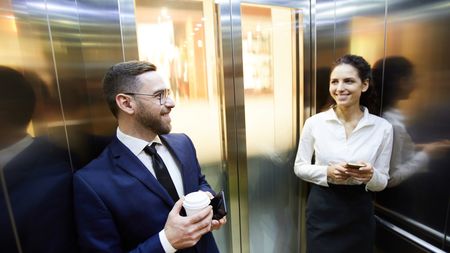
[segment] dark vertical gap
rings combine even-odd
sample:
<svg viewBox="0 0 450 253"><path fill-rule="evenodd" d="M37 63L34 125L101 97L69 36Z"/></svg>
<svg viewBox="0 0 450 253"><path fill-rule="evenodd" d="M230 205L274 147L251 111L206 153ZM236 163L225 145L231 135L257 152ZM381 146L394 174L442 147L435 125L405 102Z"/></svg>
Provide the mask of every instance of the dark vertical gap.
<svg viewBox="0 0 450 253"><path fill-rule="evenodd" d="M385 0L385 10L384 29L384 51L382 69L382 82L380 92L380 98L379 115L382 115L383 107L383 99L384 83L385 63L387 51L387 27L388 7L388 0Z"/></svg>

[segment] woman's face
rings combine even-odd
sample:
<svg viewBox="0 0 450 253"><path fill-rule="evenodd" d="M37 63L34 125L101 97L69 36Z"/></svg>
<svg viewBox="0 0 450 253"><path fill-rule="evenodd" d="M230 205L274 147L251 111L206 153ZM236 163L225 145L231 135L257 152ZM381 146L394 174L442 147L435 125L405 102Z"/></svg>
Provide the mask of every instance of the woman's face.
<svg viewBox="0 0 450 253"><path fill-rule="evenodd" d="M369 85L368 80L362 81L358 74L358 72L356 68L349 64L340 64L335 67L331 73L330 80L329 91L337 106L341 106L348 107L356 105L359 106L360 99L361 93L367 91Z"/></svg>

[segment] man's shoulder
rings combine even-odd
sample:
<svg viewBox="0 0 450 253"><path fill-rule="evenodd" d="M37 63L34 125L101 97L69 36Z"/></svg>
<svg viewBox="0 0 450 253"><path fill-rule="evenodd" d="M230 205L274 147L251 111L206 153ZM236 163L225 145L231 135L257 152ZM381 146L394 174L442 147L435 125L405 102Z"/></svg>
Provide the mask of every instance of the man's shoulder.
<svg viewBox="0 0 450 253"><path fill-rule="evenodd" d="M165 142L172 146L173 145L178 145L191 142L190 138L185 134L183 133L170 133L168 134L160 135L160 138Z"/></svg>
<svg viewBox="0 0 450 253"><path fill-rule="evenodd" d="M168 133L170 134L165 134L160 136L166 139L175 140L185 140L190 138L185 134L183 133Z"/></svg>
<svg viewBox="0 0 450 253"><path fill-rule="evenodd" d="M75 177L84 177L88 176L90 177L93 175L98 175L106 172L108 167L110 167L107 165L112 163L112 158L110 154L110 146L111 144L105 147L105 148L98 157L89 162L89 163L75 172Z"/></svg>

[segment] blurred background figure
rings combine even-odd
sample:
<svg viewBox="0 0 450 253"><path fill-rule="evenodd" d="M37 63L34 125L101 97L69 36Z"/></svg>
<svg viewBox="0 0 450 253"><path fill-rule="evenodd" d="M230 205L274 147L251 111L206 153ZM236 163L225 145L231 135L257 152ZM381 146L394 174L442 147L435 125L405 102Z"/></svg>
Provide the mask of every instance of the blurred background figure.
<svg viewBox="0 0 450 253"><path fill-rule="evenodd" d="M378 94L383 94L381 104L383 110L382 117L389 121L393 125L394 133L394 137L393 150L390 165L390 178L388 183L388 187L392 187L396 186L416 173L427 171L430 158L437 158L443 156L450 147L450 141L446 139L427 143L418 144L414 143L407 129L405 122L406 118L399 106L399 102L408 99L415 88L414 71L414 66L409 60L401 56L391 56L384 59L384 70L383 67L383 59L378 60L373 67L373 80L378 90Z"/></svg>
<svg viewBox="0 0 450 253"><path fill-rule="evenodd" d="M76 245L72 212L72 172L67 151L56 146L45 137L31 137L30 132L34 132L30 126L35 109L45 106L36 96L33 87L37 89L42 94L48 94L41 91L47 87L38 79L30 78L38 82L31 84L22 73L8 67L0 66L0 88L3 96L0 102L0 116L2 122L0 129L0 252L14 253L19 252L76 252ZM38 76L30 74L32 78Z"/></svg>

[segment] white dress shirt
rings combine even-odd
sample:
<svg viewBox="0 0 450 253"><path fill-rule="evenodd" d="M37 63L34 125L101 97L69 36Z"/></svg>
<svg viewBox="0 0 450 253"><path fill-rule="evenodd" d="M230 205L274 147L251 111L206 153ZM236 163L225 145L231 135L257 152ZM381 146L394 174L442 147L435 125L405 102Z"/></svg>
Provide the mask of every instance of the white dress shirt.
<svg viewBox="0 0 450 253"><path fill-rule="evenodd" d="M364 108L364 114L349 137L347 138L344 126L337 116L333 108L325 112L319 113L307 119L304 125L301 135L297 154L294 166L294 171L297 176L306 181L323 186L328 186L327 173L327 169L328 165L343 162L357 162L361 161L372 164L374 172L372 177L365 186L366 190L375 191L381 191L386 187L389 177L389 164L392 150L393 132L391 124L385 120L369 113L367 108ZM352 178L339 183L353 185L363 183ZM315 154L315 164L311 164L313 154Z"/></svg>
<svg viewBox="0 0 450 253"><path fill-rule="evenodd" d="M184 192L181 172L177 163L170 153L168 149L162 143L158 135L153 141L149 142L126 134L121 131L117 127L117 137L145 166L152 174L156 178L155 172L153 168L151 157L142 150L147 146L155 142L162 145L156 145L157 152L162 159L167 168L173 182L177 191L179 197L184 196ZM159 233L159 239L166 253L171 253L176 252L176 250L169 242L163 229Z"/></svg>
<svg viewBox="0 0 450 253"><path fill-rule="evenodd" d="M394 139L392 155L389 174L391 175L388 183L388 187L392 187L399 184L416 173L422 172L426 172L428 169L429 156L423 151L416 151L416 146L408 133L404 123L405 118L399 109L389 109L383 113L382 117L392 124L394 132Z"/></svg>

